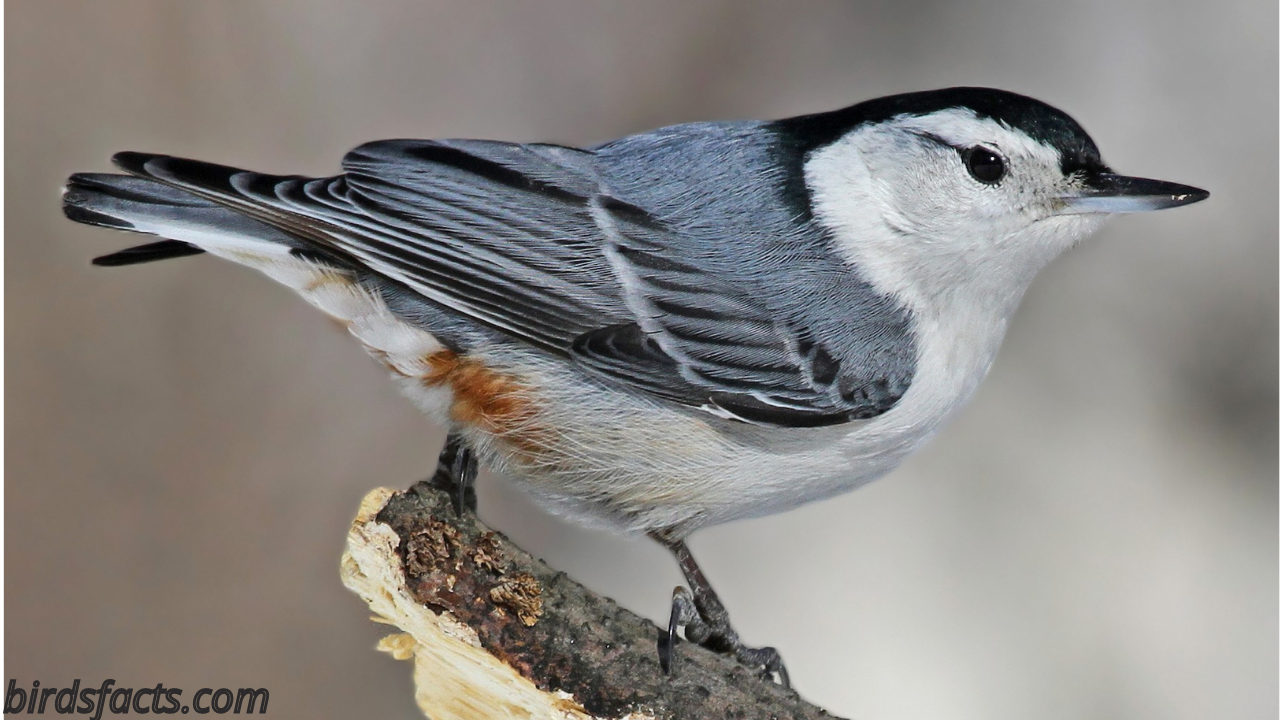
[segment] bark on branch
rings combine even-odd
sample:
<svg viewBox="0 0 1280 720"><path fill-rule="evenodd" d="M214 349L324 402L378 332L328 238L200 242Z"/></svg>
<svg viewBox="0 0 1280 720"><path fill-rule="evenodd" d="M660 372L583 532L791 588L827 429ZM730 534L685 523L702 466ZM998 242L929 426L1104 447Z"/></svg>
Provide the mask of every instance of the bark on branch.
<svg viewBox="0 0 1280 720"><path fill-rule="evenodd" d="M507 718L692 718L831 718L829 714L770 681L765 682L735 662L688 643L680 642L674 677L665 677L659 669L655 651L658 627L596 594L528 554L469 515L456 518L447 493L421 482L407 492L377 489L365 497L350 532L341 570L343 581L369 604L375 620L399 627L400 631L383 639L378 647L400 659L413 659L418 706L432 720Z"/></svg>

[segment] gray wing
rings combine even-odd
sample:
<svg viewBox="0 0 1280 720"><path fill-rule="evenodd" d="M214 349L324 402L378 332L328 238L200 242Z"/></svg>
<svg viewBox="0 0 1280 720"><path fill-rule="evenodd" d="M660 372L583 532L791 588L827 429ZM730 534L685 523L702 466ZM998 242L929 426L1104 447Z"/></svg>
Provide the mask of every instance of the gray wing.
<svg viewBox="0 0 1280 720"><path fill-rule="evenodd" d="M580 334L627 316L601 251L599 232L588 206L597 191L591 152L553 145L451 140L447 141L380 141L359 147L344 158L346 199L375 223L397 229L386 238L353 237L343 245L377 270L442 303L515 337L561 355Z"/></svg>
<svg viewBox="0 0 1280 720"><path fill-rule="evenodd" d="M760 289L750 291L696 265L696 260L674 257L671 234L643 210L615 200L604 200L602 209L609 212L601 221L606 237L605 251L625 289L625 298L637 321L598 329L578 337L572 349L577 362L599 373L720 416L769 425L800 427L836 424L881 414L895 403L902 392L886 378L866 378L846 370L808 328L784 321L757 299Z"/></svg>
<svg viewBox="0 0 1280 720"><path fill-rule="evenodd" d="M731 418L779 426L829 425L884 412L897 395L869 390L866 379L850 384L845 370L806 328L781 322L747 289L703 270L682 251L681 238L644 210L608 196L593 171L592 152L550 145L522 145L484 141L397 141L370 142L343 159L345 174L330 178L280 177L163 156L123 153L115 159L123 169L194 193L283 230L317 253L385 276L462 315L520 341L568 359L589 373L650 395Z"/></svg>

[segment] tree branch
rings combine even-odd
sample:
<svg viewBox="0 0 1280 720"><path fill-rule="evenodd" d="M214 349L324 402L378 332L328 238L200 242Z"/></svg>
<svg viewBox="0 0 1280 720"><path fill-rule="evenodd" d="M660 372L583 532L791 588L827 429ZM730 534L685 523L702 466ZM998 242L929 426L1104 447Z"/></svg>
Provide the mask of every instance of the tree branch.
<svg viewBox="0 0 1280 720"><path fill-rule="evenodd" d="M734 661L686 642L679 643L673 678L661 674L655 651L658 627L578 584L479 523L472 514L457 518L446 493L421 482L404 493L379 488L365 497L350 532L341 570L344 583L368 603L377 621L393 625L403 632L384 637L378 647L400 659L413 658L417 702L431 720L519 717L536 718L697 718L830 718L826 712L804 702L796 693L759 678Z"/></svg>

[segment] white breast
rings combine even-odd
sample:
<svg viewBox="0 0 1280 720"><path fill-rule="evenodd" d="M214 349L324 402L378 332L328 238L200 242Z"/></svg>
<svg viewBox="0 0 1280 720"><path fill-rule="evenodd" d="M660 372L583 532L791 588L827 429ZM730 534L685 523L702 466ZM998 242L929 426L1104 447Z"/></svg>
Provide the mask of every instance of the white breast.
<svg viewBox="0 0 1280 720"><path fill-rule="evenodd" d="M770 514L849 491L891 470L938 429L944 420L974 392L992 362L1005 326L1003 319L952 312L923 318L927 340L920 346L915 380L896 406L876 418L827 428L772 428L719 419L705 413L684 411L636 394L600 388L558 361L531 362L531 355L494 349L485 360L531 380L538 388L545 414L539 419L560 438L543 463L532 466L480 437L474 438L486 461L512 478L542 505L577 522L616 530L635 531L671 528L678 535L709 525Z"/></svg>

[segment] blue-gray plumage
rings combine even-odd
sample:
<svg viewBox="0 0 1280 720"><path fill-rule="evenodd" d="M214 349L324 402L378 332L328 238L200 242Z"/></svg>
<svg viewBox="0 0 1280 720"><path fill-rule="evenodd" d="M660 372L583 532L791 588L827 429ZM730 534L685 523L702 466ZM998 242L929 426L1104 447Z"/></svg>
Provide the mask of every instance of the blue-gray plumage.
<svg viewBox="0 0 1280 720"><path fill-rule="evenodd" d="M695 592L677 591L663 658L665 667L676 625L745 662L786 677L776 651L743 647L682 541L687 534L706 525L776 512L851 489L896 467L970 397L988 370L1024 291L1041 268L1113 214L1186 205L1208 196L1195 188L1113 174L1084 130L1069 115L1029 97L983 88L956 88L876 99L837 111L775 121L704 122L662 128L588 149L474 140L393 140L364 144L343 159L343 174L326 178L269 175L161 155L122 152L113 160L130 175L73 175L64 194L64 211L75 221L162 236L165 240L100 258L98 264L123 265L207 252L262 270L342 322L393 372L407 395L451 430L439 473L457 484L462 508L473 455L514 478L545 506L581 522L648 532L673 549Z"/></svg>
<svg viewBox="0 0 1280 720"><path fill-rule="evenodd" d="M472 320L545 351L567 357L589 372L687 406L712 407L743 420L779 426L827 425L872 417L889 409L909 386L914 370L914 346L905 308L858 276L811 217L796 217L781 200L776 166L779 138L756 122L687 124L620 140L590 152L548 145L521 145L484 141L384 141L360 146L343 160L345 175L322 179L267 176L189 160L129 153L116 156L121 167L233 202L266 225L282 227L290 220L305 248L343 267L362 268L366 261L342 255L366 253L405 281L421 283L441 294L434 299ZM629 309L624 287L612 281L617 265L625 266L644 317ZM715 192L715 177L740 178L732 196ZM334 234L326 225L349 231L360 243ZM679 157L705 157L706 163L680 164Z"/></svg>
<svg viewBox="0 0 1280 720"><path fill-rule="evenodd" d="M686 358L686 378L739 396L717 400L717 404L749 419L783 425L818 425L871 417L887 410L905 391L913 376L915 350L905 307L874 288L838 253L829 233L810 217L798 216L783 200L782 168L775 162L783 139L763 122L685 124L623 139L596 149L601 180L611 194L646 211L652 222L629 232L624 225L613 245L633 271L654 317L642 329L667 340L669 352ZM734 178L733 192L722 192L725 177ZM699 157L695 165L681 159Z"/></svg>

